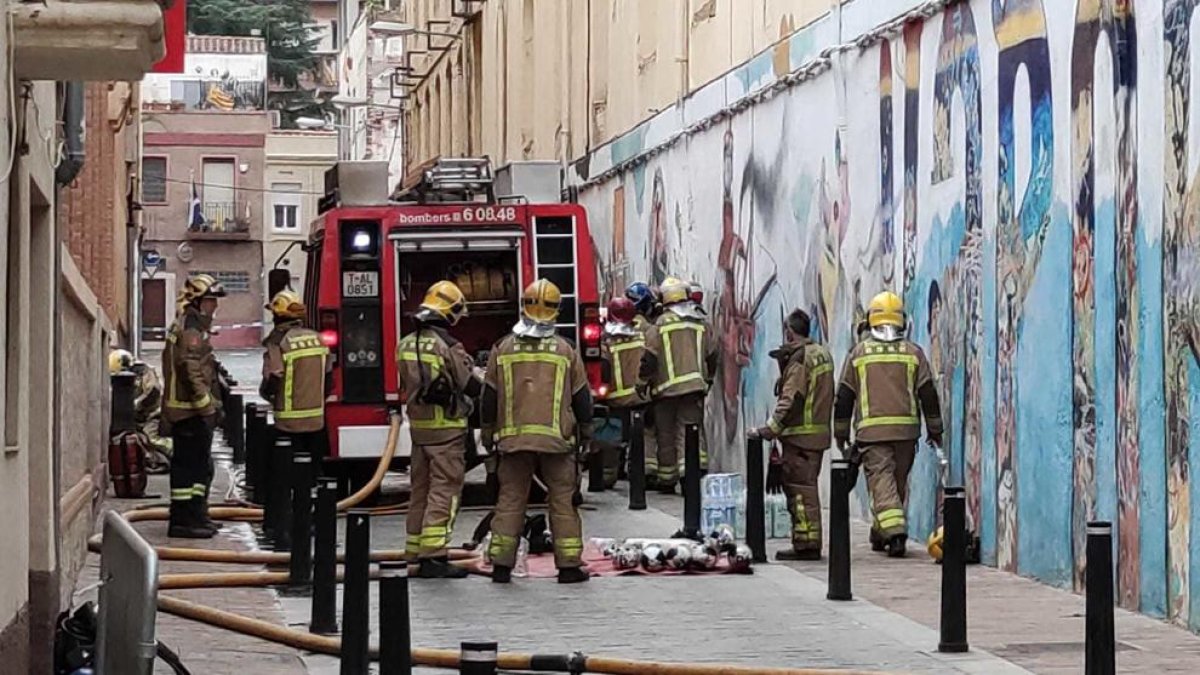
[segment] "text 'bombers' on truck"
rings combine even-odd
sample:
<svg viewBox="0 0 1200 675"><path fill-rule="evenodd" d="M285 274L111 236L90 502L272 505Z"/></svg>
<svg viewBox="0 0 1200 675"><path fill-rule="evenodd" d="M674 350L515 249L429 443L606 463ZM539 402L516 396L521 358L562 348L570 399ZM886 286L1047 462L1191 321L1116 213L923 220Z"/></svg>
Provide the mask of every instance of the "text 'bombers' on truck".
<svg viewBox="0 0 1200 675"><path fill-rule="evenodd" d="M412 317L427 287L440 280L455 281L468 299L468 314L452 331L469 352L485 363L487 351L518 322L521 290L536 278L548 278L561 289L563 301L557 329L581 349L594 394L603 397L600 372L600 310L594 254L585 210L577 204L560 202L560 169L554 162L511 165L493 175L488 159L440 159L418 172L418 177L393 196L389 195L386 162L341 162L327 173L325 195L307 245L307 272L304 293L310 321L334 356L333 389L328 399L326 417L331 459L375 465L387 438L389 409L402 403L394 354L399 339L413 329ZM409 434L402 428L394 464L405 465L411 453Z"/></svg>

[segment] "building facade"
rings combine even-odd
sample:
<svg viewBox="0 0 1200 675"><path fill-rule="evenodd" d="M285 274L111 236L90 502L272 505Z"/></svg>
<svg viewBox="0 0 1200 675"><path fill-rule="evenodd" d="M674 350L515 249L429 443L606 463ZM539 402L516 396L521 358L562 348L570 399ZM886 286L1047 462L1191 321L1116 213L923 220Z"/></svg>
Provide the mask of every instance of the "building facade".
<svg viewBox="0 0 1200 675"><path fill-rule="evenodd" d="M150 74L143 83L143 171L142 200L144 229L143 261L150 257L140 283L143 339L160 342L175 316L175 296L190 274L211 273L230 293L222 303L215 322L219 329L212 342L221 348L257 345L266 285L263 268L264 206L267 137L273 127L266 107L267 65L264 39L249 37L190 36L183 75Z"/></svg>
<svg viewBox="0 0 1200 675"><path fill-rule="evenodd" d="M5 515L3 554L0 558L0 650L3 672L43 674L53 672L54 625L59 612L70 605L76 575L84 559L99 501L108 483L103 449L106 445L109 401L107 353L129 328L124 284L127 231L122 223L131 172L136 173L136 110L137 89L119 82L137 82L164 54L162 13L158 3L132 0L103 3L50 2L33 4L1 0L0 10L12 25L0 34L0 107L8 121L0 127L0 255L5 262L0 281L0 341L4 357L0 362L0 431L5 443L0 455L0 512Z"/></svg>
<svg viewBox="0 0 1200 675"><path fill-rule="evenodd" d="M301 249L311 230L311 225L317 216L317 202L324 189L324 174L338 159L338 135L332 131L308 131L276 130L267 136L265 152L265 206L266 212L262 265L268 271L278 268L290 270L290 287L299 292L304 288L307 254ZM270 322L269 313L264 312L264 322Z"/></svg>
<svg viewBox="0 0 1200 675"><path fill-rule="evenodd" d="M404 162L402 113L398 96L401 89L393 77L396 68L404 63L402 38L373 32L370 27L372 22L380 18L396 15L384 9L368 9L364 6L351 11L354 0L349 0L342 5L347 18L353 21L339 55L339 97L348 102L341 105L337 128L339 135L339 160L386 160L389 165L389 185L396 186L401 182Z"/></svg>

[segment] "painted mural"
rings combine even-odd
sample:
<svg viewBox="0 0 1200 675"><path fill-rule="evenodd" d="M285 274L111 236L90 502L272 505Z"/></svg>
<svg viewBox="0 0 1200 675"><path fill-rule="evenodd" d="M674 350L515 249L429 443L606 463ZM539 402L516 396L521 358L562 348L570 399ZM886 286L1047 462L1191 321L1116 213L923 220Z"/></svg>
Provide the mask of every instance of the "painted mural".
<svg viewBox="0 0 1200 675"><path fill-rule="evenodd" d="M866 300L881 289L894 289L905 298L911 337L925 347L939 383L953 481L967 487L970 520L981 536L986 562L1054 585L1081 587L1087 522L1102 519L1114 523L1119 604L1200 630L1200 491L1191 485L1200 478L1200 388L1200 123L1193 119L1193 31L1199 0L974 0L949 4L941 13L872 39L840 36L830 17L803 28L779 46L593 154L575 175L600 251L611 251L610 289L635 279L681 274L704 283L721 340L722 364L706 422L716 468L741 469L741 433L770 410L774 366L766 353L780 340L780 319L794 306L810 311L818 334L839 359L846 354ZM939 471L927 447L914 465L909 508L912 534L921 538L939 522ZM779 77L809 69L821 48L848 39L856 44L814 78L776 88ZM894 13L863 22L876 3L857 2L857 25L884 25ZM674 142L681 120L711 119Z"/></svg>

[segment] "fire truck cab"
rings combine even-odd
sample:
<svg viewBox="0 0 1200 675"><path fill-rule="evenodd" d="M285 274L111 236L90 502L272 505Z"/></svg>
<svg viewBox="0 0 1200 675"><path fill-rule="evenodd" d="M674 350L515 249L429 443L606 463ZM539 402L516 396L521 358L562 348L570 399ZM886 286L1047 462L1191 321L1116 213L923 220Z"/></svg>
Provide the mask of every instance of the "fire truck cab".
<svg viewBox="0 0 1200 675"><path fill-rule="evenodd" d="M389 195L386 162L342 162L327 172L325 194L307 244L307 272L304 293L309 319L333 354L333 389L327 400L327 426L330 462L374 467L387 439L389 411L403 404L394 353L399 339L414 328L412 317L429 285L446 278L458 284L468 299L468 314L451 332L483 366L489 349L518 321L522 288L537 278L549 278L563 291L558 331L580 348L595 396L604 396L600 375L600 308L594 252L585 210L579 204L531 200L521 193L559 194L559 166L542 164L507 174L494 175L488 159L442 159L429 165L395 195ZM406 467L412 451L405 419L392 468ZM497 185L507 184L510 194L497 194Z"/></svg>

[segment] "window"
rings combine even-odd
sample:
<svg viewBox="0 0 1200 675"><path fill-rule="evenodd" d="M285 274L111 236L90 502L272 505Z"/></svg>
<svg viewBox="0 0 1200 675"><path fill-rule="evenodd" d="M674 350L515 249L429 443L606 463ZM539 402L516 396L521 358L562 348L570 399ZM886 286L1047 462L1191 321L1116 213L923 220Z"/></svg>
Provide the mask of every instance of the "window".
<svg viewBox="0 0 1200 675"><path fill-rule="evenodd" d="M300 229L301 183L271 183L271 195L273 207L273 229L278 232L299 233Z"/></svg>
<svg viewBox="0 0 1200 675"><path fill-rule="evenodd" d="M167 157L143 157L142 201L146 203L153 203L157 204L166 202Z"/></svg>

